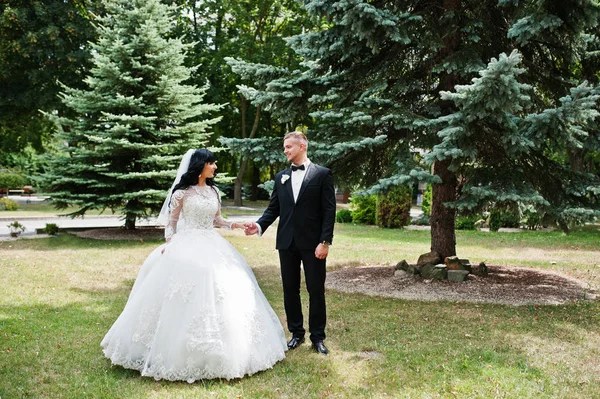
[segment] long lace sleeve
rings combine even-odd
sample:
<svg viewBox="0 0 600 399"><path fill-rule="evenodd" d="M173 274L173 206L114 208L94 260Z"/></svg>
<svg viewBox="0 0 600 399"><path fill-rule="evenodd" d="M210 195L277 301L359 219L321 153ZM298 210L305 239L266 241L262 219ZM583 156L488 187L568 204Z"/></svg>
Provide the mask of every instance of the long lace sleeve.
<svg viewBox="0 0 600 399"><path fill-rule="evenodd" d="M168 223L165 229L165 238L168 243L172 236L176 233L177 227L177 223L179 219L182 208L183 203L183 199L185 192L182 190L178 190L171 196L171 201L169 205Z"/></svg>
<svg viewBox="0 0 600 399"><path fill-rule="evenodd" d="M226 220L222 217L220 199L218 198L218 209L214 219L213 224L214 226L223 228L232 229L233 222L230 222ZM220 197L220 193L217 193L217 197Z"/></svg>

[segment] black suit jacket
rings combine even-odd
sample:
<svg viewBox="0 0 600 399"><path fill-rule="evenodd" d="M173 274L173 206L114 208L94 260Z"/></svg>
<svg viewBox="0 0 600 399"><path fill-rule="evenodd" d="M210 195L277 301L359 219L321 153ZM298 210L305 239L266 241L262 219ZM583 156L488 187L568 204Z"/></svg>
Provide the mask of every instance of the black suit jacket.
<svg viewBox="0 0 600 399"><path fill-rule="evenodd" d="M332 243L336 209L334 184L331 170L311 162L308 166L296 203L294 201L291 180L291 167L276 174L274 189L270 199L270 203L262 216L257 222L261 227L263 233L279 216L280 220L277 231L276 250L289 248L293 239L298 249L309 250L314 250L323 240ZM284 175L290 176L284 183L281 182Z"/></svg>

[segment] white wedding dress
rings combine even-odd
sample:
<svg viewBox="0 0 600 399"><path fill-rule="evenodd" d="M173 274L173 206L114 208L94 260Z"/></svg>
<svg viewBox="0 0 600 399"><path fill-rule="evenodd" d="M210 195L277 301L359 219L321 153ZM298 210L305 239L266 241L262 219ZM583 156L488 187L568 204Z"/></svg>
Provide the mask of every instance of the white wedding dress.
<svg viewBox="0 0 600 399"><path fill-rule="evenodd" d="M281 323L260 289L251 269L236 249L212 227L231 227L220 215L220 204L216 189L208 186L192 186L184 190L178 190L173 194L169 208L169 224L164 232L168 243L155 249L143 263L123 311L101 342L105 356L114 364L140 371L142 375L167 380L183 380L191 383L201 379L223 378L227 379L238 378L270 368L285 357L286 341Z"/></svg>

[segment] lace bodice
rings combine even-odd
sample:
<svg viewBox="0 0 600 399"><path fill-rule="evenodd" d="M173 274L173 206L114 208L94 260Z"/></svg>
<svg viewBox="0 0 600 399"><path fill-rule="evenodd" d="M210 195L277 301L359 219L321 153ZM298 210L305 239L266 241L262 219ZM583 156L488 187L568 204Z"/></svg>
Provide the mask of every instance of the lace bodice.
<svg viewBox="0 0 600 399"><path fill-rule="evenodd" d="M177 232L178 223L181 218L184 220L183 229L188 230L199 229L206 230L213 229L214 226L220 227L231 228L231 223L225 220L221 215L219 194L216 187L193 185L184 190L178 190L172 195L169 207L169 222L165 229L165 238L169 241L172 236Z"/></svg>

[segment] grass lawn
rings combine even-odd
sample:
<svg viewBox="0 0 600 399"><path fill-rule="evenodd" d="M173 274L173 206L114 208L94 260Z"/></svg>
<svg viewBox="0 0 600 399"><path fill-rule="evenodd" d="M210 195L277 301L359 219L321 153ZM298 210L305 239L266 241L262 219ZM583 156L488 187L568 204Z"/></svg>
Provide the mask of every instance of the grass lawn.
<svg viewBox="0 0 600 399"><path fill-rule="evenodd" d="M54 238L0 242L0 398L8 398L448 398L600 398L600 302L582 302L558 306L513 306L442 302L435 303L389 299L328 291L328 356L315 355L306 344L291 353L274 368L240 380L187 383L158 382L122 368L113 366L103 357L99 343L124 306L141 262L159 242L88 241L66 234ZM459 256L492 264L515 265L557 270L586 280L598 287L600 279L600 232L596 227L564 237L559 233L522 232L512 233L457 232ZM420 254L429 251L429 231L392 230L338 224L328 264L331 270L345 266L394 264L403 258L413 263ZM253 268L262 289L283 322L284 315L277 254L274 249L274 229L269 229L263 238L243 236L241 231L221 232L246 258Z"/></svg>

